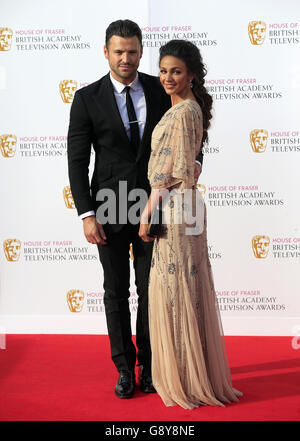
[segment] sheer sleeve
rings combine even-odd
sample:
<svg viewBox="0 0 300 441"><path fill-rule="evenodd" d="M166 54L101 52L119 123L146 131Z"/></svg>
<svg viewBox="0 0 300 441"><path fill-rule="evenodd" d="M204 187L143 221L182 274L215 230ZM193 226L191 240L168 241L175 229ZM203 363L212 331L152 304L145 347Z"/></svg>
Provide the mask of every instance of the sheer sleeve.
<svg viewBox="0 0 300 441"><path fill-rule="evenodd" d="M201 110L199 106L199 110L183 101L182 105L177 105L175 110L170 109L165 115L153 132L152 139L152 150L148 170L148 176L150 184L153 189L169 188L183 182L183 188L191 188L194 184L194 177L195 159L199 151L202 135L202 117Z"/></svg>

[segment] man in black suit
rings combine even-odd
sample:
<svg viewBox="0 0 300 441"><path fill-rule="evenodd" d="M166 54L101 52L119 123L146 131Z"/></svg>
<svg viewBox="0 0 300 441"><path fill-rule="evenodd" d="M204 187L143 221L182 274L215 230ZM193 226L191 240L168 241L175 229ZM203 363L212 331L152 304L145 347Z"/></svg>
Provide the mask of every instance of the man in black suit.
<svg viewBox="0 0 300 441"><path fill-rule="evenodd" d="M128 398L133 395L135 384L135 375L134 371L137 357L140 368L140 387L143 392L154 392L151 375L151 353L148 322L148 282L152 253L152 242L144 242L138 235L139 225L119 219L119 206L133 189L141 188L149 194L151 190L147 177L147 167L151 150L151 135L154 128L171 104L157 78L137 71L142 53L142 33L137 24L129 20L119 20L110 24L106 31L106 43L104 49L104 54L109 63L110 73L94 83L77 91L71 107L68 140L68 154L69 176L72 193L79 216L83 219L84 234L90 243L97 244L104 275L104 302L112 359L119 373L119 378L114 391L119 398ZM102 225L97 221L95 214L101 203L96 193L104 189L111 189L116 197L116 220ZM136 339L137 353L132 339L130 313L128 300L129 296L130 276L129 249L132 243L134 259L135 280L138 298L138 306L136 328ZM95 167L90 185L88 170L92 144L95 152ZM122 181L126 183L126 194L120 194L118 184ZM202 163L202 155L198 158Z"/></svg>

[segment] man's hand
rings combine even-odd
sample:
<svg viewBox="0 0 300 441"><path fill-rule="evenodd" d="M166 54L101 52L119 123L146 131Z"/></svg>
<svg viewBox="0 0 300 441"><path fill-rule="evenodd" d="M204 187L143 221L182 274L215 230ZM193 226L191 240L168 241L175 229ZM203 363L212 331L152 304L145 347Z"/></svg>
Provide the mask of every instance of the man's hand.
<svg viewBox="0 0 300 441"><path fill-rule="evenodd" d="M84 233L86 238L89 243L95 244L106 245L107 243L106 241L107 239L103 229L102 225L97 222L96 217L93 215L87 217L83 219L83 223Z"/></svg>
<svg viewBox="0 0 300 441"><path fill-rule="evenodd" d="M195 185L197 184L198 180L202 170L202 167L200 163L196 162L195 165L194 173Z"/></svg>

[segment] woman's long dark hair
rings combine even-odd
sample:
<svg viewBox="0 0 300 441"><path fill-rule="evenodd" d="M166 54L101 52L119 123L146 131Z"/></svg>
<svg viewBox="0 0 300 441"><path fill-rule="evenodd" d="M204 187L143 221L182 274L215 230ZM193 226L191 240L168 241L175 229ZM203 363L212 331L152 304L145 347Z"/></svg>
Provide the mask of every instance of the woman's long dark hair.
<svg viewBox="0 0 300 441"><path fill-rule="evenodd" d="M212 117L212 103L213 101L211 95L206 90L204 83L204 77L206 76L207 72L202 60L202 57L198 48L192 43L186 40L171 40L160 48L159 64L164 56L173 56L183 61L186 65L189 72L194 75L194 79L192 81L193 89L192 89L196 99L200 106L203 114L203 133L202 146L208 137L207 132L210 125L210 121Z"/></svg>

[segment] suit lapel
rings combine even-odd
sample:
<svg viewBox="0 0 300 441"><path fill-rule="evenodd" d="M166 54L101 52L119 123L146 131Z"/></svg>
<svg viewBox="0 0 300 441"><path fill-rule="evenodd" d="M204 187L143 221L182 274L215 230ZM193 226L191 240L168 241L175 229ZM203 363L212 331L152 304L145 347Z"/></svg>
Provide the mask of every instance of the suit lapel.
<svg viewBox="0 0 300 441"><path fill-rule="evenodd" d="M128 159L135 161L136 155L131 145L126 132L118 107L115 97L112 82L111 84L109 73L103 79L102 83L98 91L94 96L96 100L97 107L101 107L103 113L103 108L104 110L106 118L109 122L110 125L113 132L117 132L122 140L121 145L114 145L108 146L116 151L121 155Z"/></svg>
<svg viewBox="0 0 300 441"><path fill-rule="evenodd" d="M153 129L155 110L157 107L157 98L154 90L151 90L151 87L147 83L147 79L143 75L139 73L139 78L143 88L145 97L146 105L146 110L147 114L146 119L143 135L138 153L137 160L142 156L146 148L149 148L149 140L151 140L151 133ZM148 145L146 141L146 140L148 140Z"/></svg>

